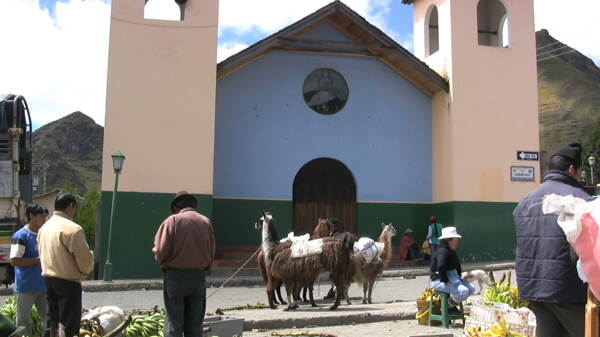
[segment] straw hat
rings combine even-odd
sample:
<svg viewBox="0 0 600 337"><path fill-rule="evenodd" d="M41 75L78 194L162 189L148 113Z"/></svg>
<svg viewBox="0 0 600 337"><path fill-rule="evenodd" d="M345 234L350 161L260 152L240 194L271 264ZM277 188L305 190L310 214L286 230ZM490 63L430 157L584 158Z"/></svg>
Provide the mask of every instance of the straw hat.
<svg viewBox="0 0 600 337"><path fill-rule="evenodd" d="M440 240L445 239L458 238L462 238L462 236L457 233L457 231L456 227L446 227L442 229L442 234L439 238Z"/></svg>

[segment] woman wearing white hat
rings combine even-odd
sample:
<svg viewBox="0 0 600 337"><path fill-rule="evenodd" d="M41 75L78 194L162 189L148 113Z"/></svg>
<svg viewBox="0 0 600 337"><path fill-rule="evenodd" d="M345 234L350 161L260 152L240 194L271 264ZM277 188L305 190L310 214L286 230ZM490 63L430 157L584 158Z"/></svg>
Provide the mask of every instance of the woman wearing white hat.
<svg viewBox="0 0 600 337"><path fill-rule="evenodd" d="M439 247L431 261L430 275L431 277L431 286L438 291L450 293L448 302L450 311L457 311L456 306L461 302L474 293L475 288L466 281L461 279L461 267L456 250L458 247L461 236L457 232L456 227L447 227L442 229L442 234L439 239L440 243Z"/></svg>

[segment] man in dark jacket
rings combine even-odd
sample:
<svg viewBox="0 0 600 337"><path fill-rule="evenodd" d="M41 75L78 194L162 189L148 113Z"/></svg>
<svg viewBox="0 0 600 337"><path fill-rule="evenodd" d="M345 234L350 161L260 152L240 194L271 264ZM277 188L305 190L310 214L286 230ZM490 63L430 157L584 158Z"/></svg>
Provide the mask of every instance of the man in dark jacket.
<svg viewBox="0 0 600 337"><path fill-rule="evenodd" d="M557 222L557 214L542 214L542 200L547 194L571 195L585 200L589 197L577 180L581 163L581 144L572 143L558 151L550 158L550 169L544 176L542 184L524 197L513 212L516 225L517 246L516 251L516 269L517 281L521 298L531 302L531 310L537 315L537 337L584 337L584 324L587 287L579 278L576 269L577 256L571 248Z"/></svg>

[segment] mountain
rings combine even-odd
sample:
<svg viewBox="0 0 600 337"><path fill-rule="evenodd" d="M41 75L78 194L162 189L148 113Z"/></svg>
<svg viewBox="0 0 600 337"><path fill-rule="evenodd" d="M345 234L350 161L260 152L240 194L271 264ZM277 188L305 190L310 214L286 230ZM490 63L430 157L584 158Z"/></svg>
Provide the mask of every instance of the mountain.
<svg viewBox="0 0 600 337"><path fill-rule="evenodd" d="M103 127L95 123L94 120L81 112L77 111L37 129L33 134L33 153L34 175L41 178L43 174L39 164L45 163L49 165L46 171L46 192L58 188L64 188L66 181L73 187L76 192L83 194L93 186L100 188L102 159L103 135ZM41 181L38 194L42 192Z"/></svg>
<svg viewBox="0 0 600 337"><path fill-rule="evenodd" d="M573 49L552 37L547 30L536 31L536 38L538 53L539 120L540 124L540 139L542 172L546 170L549 156L566 143L577 140L589 145L584 149L586 157L592 150L590 144L594 125L600 122L600 70L591 59Z"/></svg>

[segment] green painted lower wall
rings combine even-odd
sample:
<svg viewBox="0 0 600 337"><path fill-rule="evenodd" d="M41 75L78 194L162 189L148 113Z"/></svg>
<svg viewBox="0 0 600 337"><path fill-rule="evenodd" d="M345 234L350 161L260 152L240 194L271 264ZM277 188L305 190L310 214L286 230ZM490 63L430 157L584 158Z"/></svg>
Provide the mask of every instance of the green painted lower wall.
<svg viewBox="0 0 600 337"><path fill-rule="evenodd" d="M394 239L393 244L398 245L405 228L414 229L417 240L422 242L426 236L428 216L435 215L444 226L456 225L463 238L459 252L462 260L466 262L514 259L515 231L512 212L517 203L471 202L450 202L437 204L369 203L358 203L357 213L358 235L377 238L381 231L381 222L393 222L399 234ZM113 228L112 257L114 279L135 278L154 278L160 276L160 271L153 258L151 251L154 235L159 225L170 213L169 207L173 194L119 192ZM197 195L199 202L199 211L212 218L217 243L224 245L255 245L260 243L260 233L253 227L263 210L274 213L279 234L283 237L292 230L293 209L291 201L231 199L214 199L209 195ZM101 278L108 239L108 224L110 216L111 192L103 192L99 252L99 274Z"/></svg>
<svg viewBox="0 0 600 337"><path fill-rule="evenodd" d="M154 236L161 222L171 214L169 206L175 194L159 193L118 192L112 231L111 258L113 266L113 279L144 278L156 278L161 276L160 270L154 259L151 250L153 246ZM102 278L107 249L109 228L111 202L113 193L103 191L101 206L101 226L97 231L101 237L100 240L101 244L97 249L99 278ZM199 211L211 217L213 204L211 195L197 195Z"/></svg>

